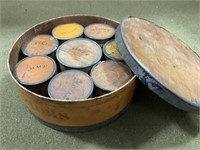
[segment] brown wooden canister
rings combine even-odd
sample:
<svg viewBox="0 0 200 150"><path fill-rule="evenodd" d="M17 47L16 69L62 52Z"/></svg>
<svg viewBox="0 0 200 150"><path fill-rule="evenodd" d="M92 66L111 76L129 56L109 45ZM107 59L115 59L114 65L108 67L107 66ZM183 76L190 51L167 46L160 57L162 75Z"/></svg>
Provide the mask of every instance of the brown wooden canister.
<svg viewBox="0 0 200 150"><path fill-rule="evenodd" d="M90 74L93 80L96 87L95 91L95 95L100 95L113 91L117 89L126 83L131 79L133 75L131 71L124 63L116 61L110 60L106 60L95 65L92 69Z"/></svg>
<svg viewBox="0 0 200 150"><path fill-rule="evenodd" d="M76 70L69 70L62 72L53 77L49 83L48 88L48 93L51 98L65 100L75 100L86 99L92 95L93 89L93 81L89 75L82 71Z"/></svg>
<svg viewBox="0 0 200 150"><path fill-rule="evenodd" d="M115 32L115 28L107 24L97 23L93 23L95 24L91 24L87 26L84 30L84 34L86 37L95 41L102 47L106 42L114 36Z"/></svg>
<svg viewBox="0 0 200 150"><path fill-rule="evenodd" d="M87 73L90 71L91 67L101 59L102 55L102 51L99 45L95 42L88 39L78 38L76 39L70 40L63 43L58 49L56 53L57 60L59 61L61 68L61 70L72 69L78 69L83 71Z"/></svg>
<svg viewBox="0 0 200 150"><path fill-rule="evenodd" d="M33 56L31 57L27 57L18 62L15 67L14 71L14 75L18 82L19 82L23 85L28 89L35 93L40 94L46 96L48 96L47 91L47 84L51 78L55 75L56 71L56 64L54 61L54 60L47 56Z"/></svg>
<svg viewBox="0 0 200 150"><path fill-rule="evenodd" d="M107 42L106 42L104 46L103 47L103 51L105 59L108 59L109 61L109 59L118 61L122 61L124 60L122 54L120 53L115 41L116 40L111 40Z"/></svg>
<svg viewBox="0 0 200 150"><path fill-rule="evenodd" d="M58 40L53 37L53 36L46 34L40 34L38 35L37 35L28 39L23 45L21 49L22 49L22 53L27 56L32 56L43 55L47 55L53 58L54 60L55 58L55 50L57 49L58 45Z"/></svg>
<svg viewBox="0 0 200 150"><path fill-rule="evenodd" d="M60 44L67 40L73 39L75 38L82 37L84 30L83 26L81 24L75 23L64 23L66 24L61 24L56 26L52 31L52 35L61 42L60 43Z"/></svg>

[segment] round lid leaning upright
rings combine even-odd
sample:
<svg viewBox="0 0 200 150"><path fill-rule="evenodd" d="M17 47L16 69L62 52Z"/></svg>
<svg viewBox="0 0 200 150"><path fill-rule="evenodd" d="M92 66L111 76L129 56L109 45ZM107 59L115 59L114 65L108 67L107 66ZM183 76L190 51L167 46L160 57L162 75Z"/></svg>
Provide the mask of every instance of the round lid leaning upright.
<svg viewBox="0 0 200 150"><path fill-rule="evenodd" d="M198 76L200 76L200 58L185 44L180 40L170 33L164 29L153 23L143 19L130 17L123 20L121 24L118 28L115 36L119 50L122 54L126 62L132 70L145 85L150 89L157 94L166 101L178 108L188 111L198 113L200 106L200 83L198 80Z"/></svg>

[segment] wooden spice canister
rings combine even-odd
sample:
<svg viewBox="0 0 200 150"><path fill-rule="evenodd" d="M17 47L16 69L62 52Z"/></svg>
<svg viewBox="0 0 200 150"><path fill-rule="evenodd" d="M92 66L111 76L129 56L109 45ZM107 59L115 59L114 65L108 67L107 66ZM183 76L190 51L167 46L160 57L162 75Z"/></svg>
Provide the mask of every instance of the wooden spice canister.
<svg viewBox="0 0 200 150"><path fill-rule="evenodd" d="M123 57L121 53L120 53L115 41L116 40L111 40L107 42L106 43L103 47L104 58L105 57L107 59L115 60L119 61L123 61Z"/></svg>
<svg viewBox="0 0 200 150"><path fill-rule="evenodd" d="M47 56L30 56L32 57L27 57L18 62L16 65L13 73L17 81L23 85L28 89L31 90L31 91L44 96L48 96L47 89L47 85L49 81L55 74L57 69L56 70L56 65L55 61L51 58Z"/></svg>
<svg viewBox="0 0 200 150"><path fill-rule="evenodd" d="M102 55L102 51L100 46L95 42L91 40L82 38L78 38L76 39L70 40L63 43L58 49L56 53L57 60L58 60L60 64L61 70L74 69L78 69L83 71L87 73L91 70L92 66L98 62L101 59Z"/></svg>
<svg viewBox="0 0 200 150"><path fill-rule="evenodd" d="M62 72L53 77L49 83L48 88L48 93L51 98L66 100L75 100L86 99L92 95L94 84L93 86L93 81L89 75L82 71L76 70L68 70L63 72Z"/></svg>
<svg viewBox="0 0 200 150"><path fill-rule="evenodd" d="M60 44L67 40L73 39L75 38L82 37L84 31L84 27L81 25L77 23L68 23L64 24L61 24L55 27L52 31L52 35L61 42L60 43Z"/></svg>
<svg viewBox="0 0 200 150"><path fill-rule="evenodd" d="M84 30L84 33L85 37L86 37L95 41L102 47L105 43L113 37L115 33L115 28L107 24L95 23L96 24L91 24L87 26Z"/></svg>
<svg viewBox="0 0 200 150"><path fill-rule="evenodd" d="M46 34L40 34L38 35L37 35L28 39L23 45L21 49L23 54L27 56L32 56L43 55L47 55L53 58L54 60L55 58L55 52L58 46L58 40L53 37L53 36Z"/></svg>
<svg viewBox="0 0 200 150"><path fill-rule="evenodd" d="M102 95L115 90L117 89L126 83L131 79L133 75L131 71L124 63L116 61L110 60L105 60L107 61L103 61L95 65L92 69L90 74L93 80L96 87L95 88L94 95L97 96Z"/></svg>

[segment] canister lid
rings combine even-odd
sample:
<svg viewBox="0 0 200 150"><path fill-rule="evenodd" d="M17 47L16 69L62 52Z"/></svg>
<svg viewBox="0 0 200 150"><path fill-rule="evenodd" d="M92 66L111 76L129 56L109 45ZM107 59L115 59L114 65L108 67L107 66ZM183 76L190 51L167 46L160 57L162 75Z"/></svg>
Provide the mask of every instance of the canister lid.
<svg viewBox="0 0 200 150"><path fill-rule="evenodd" d="M131 79L133 75L129 67L122 62L110 60L108 60L100 62L94 66L93 67L90 74L93 80L95 85L99 88L103 90L108 92L113 91L117 89L126 83Z"/></svg>
<svg viewBox="0 0 200 150"><path fill-rule="evenodd" d="M91 39L96 40L104 40L109 39L113 37L115 33L115 28L107 24L95 23L93 24L91 24L86 27L85 26L84 32L85 36Z"/></svg>
<svg viewBox="0 0 200 150"><path fill-rule="evenodd" d="M52 30L52 34L56 39L61 40L67 40L76 38L82 36L84 30L83 26L77 23L67 23L65 24L61 24L57 26Z"/></svg>
<svg viewBox="0 0 200 150"><path fill-rule="evenodd" d="M94 84L93 86L93 81L89 75L82 71L78 70L68 70L60 73L53 77L49 83L48 88L48 93L51 98L66 100L75 100L86 99L90 96L92 95Z"/></svg>
<svg viewBox="0 0 200 150"><path fill-rule="evenodd" d="M67 67L74 68L85 68L93 65L99 61L101 59L102 55L102 51L100 46L95 42L91 40L82 38L76 38L78 39L73 39L65 42L59 47L56 53L56 56L59 62L63 65Z"/></svg>
<svg viewBox="0 0 200 150"><path fill-rule="evenodd" d="M46 34L40 34L38 35L37 35L28 39L23 45L22 48L22 52L27 56L31 56L44 55L48 55L52 53L57 49L58 45L58 40L53 37L53 36Z"/></svg>
<svg viewBox="0 0 200 150"><path fill-rule="evenodd" d="M192 51L189 47L180 40L166 30L151 22L140 18L129 17L123 20L121 24L118 28L115 36L119 50L122 54L125 61L131 69L144 84L163 99L176 107L187 111L194 112L198 113L200 106L200 80L198 79L200 75L200 59L197 54Z"/></svg>
<svg viewBox="0 0 200 150"><path fill-rule="evenodd" d="M56 72L56 65L55 61L51 58L47 56L33 56L31 57L27 57L18 62L15 67L14 71L14 75L18 81L22 84L26 86L32 86L42 84L49 80Z"/></svg>

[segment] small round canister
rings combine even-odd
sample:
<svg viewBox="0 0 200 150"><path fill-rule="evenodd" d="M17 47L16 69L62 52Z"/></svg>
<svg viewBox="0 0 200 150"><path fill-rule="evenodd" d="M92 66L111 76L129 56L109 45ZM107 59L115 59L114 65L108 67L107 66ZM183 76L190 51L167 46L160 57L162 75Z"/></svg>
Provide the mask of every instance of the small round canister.
<svg viewBox="0 0 200 150"><path fill-rule="evenodd" d="M14 75L18 82L25 86L28 89L35 93L40 94L44 96L48 96L47 89L47 85L49 81L55 74L57 69L56 70L56 65L55 61L51 58L47 56L30 56L32 57L27 57L18 62L15 67L14 71Z"/></svg>
<svg viewBox="0 0 200 150"><path fill-rule="evenodd" d="M84 34L86 37L95 41L102 47L103 45L104 44L114 36L115 32L115 28L107 24L95 23L96 24L91 24L86 27L84 31Z"/></svg>
<svg viewBox="0 0 200 150"><path fill-rule="evenodd" d="M107 61L103 61L95 65L92 69L90 74L93 80L96 87L95 90L94 95L97 96L102 95L115 90L122 86L126 83L131 79L133 75L131 71L124 63L116 61L110 60L105 60Z"/></svg>
<svg viewBox="0 0 200 150"><path fill-rule="evenodd" d="M94 85L93 86L93 81L89 75L82 71L76 70L68 70L63 72L62 72L53 77L49 83L48 88L48 93L50 97L55 99L70 100L75 100L86 99L92 96L93 89Z"/></svg>
<svg viewBox="0 0 200 150"><path fill-rule="evenodd" d="M102 51L100 46L95 42L88 39L79 38L71 40L70 40L63 43L58 49L56 53L57 60L59 61L62 72L63 70L72 69L78 69L83 71L87 73L91 70L91 67L95 64L101 59L102 55Z"/></svg>
<svg viewBox="0 0 200 150"><path fill-rule="evenodd" d="M109 59L119 61L123 61L123 57L121 53L120 53L115 41L116 40L111 40L107 42L106 43L103 47L103 49L104 57L109 60Z"/></svg>
<svg viewBox="0 0 200 150"><path fill-rule="evenodd" d="M43 55L47 55L53 58L55 58L55 52L58 46L58 40L53 37L53 36L46 34L40 34L30 38L23 44L21 49L23 54L26 56L34 56Z"/></svg>
<svg viewBox="0 0 200 150"><path fill-rule="evenodd" d="M63 43L63 41L64 41L80 37L82 37L84 31L84 27L81 25L77 23L67 23L65 24L61 24L55 27L52 31L52 35L57 39L61 42L59 43Z"/></svg>

